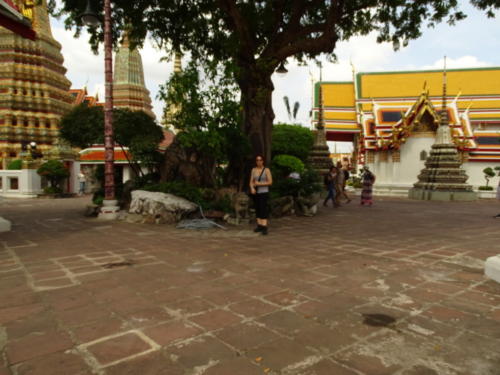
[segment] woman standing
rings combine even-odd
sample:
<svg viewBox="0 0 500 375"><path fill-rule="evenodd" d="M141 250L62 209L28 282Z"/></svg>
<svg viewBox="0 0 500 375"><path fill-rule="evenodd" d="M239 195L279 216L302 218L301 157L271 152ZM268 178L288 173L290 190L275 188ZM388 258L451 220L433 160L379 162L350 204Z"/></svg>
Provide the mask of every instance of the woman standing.
<svg viewBox="0 0 500 375"><path fill-rule="evenodd" d="M250 191L254 198L257 222L257 226L254 231L256 232L260 232L264 235L268 235L268 202L269 188L272 184L272 176L270 170L264 166L263 156L259 155L256 158L256 166L252 169L249 183L250 187Z"/></svg>
<svg viewBox="0 0 500 375"><path fill-rule="evenodd" d="M372 193L373 185L375 181L375 175L369 170L367 166L364 166L363 169L364 171L362 179L362 183L363 187L362 186L361 201L361 205L368 204L370 207L373 203L373 195Z"/></svg>

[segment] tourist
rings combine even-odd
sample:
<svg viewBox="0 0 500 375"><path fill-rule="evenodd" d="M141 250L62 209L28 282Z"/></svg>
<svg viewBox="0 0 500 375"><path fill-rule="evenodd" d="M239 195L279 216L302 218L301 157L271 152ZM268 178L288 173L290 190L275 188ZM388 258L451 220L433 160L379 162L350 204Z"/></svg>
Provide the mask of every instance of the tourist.
<svg viewBox="0 0 500 375"><path fill-rule="evenodd" d="M371 172L367 166L364 166L363 169L362 182L361 205L368 204L370 207L373 203L373 198L372 193L373 185L375 181L375 175Z"/></svg>
<svg viewBox="0 0 500 375"><path fill-rule="evenodd" d="M497 200L500 200L500 180L497 187L496 196ZM498 214L494 217L497 218L499 218L500 220L500 214ZM500 176L500 171L499 174Z"/></svg>
<svg viewBox="0 0 500 375"><path fill-rule="evenodd" d="M85 194L86 189L86 185L87 177L82 169L79 173L78 176L79 186L79 190L78 194L81 195Z"/></svg>
<svg viewBox="0 0 500 375"><path fill-rule="evenodd" d="M337 182L338 170L335 166L331 166L329 172L325 175L324 180L325 187L328 192L328 194L326 198L323 203L323 206L327 206L328 201L331 199L334 207L338 207L335 199L336 193L336 186Z"/></svg>
<svg viewBox="0 0 500 375"><path fill-rule="evenodd" d="M344 169L341 162L338 162L337 165L338 174L336 184L336 195L335 199L337 206L340 206L340 199L343 198L350 204L351 200L347 195L345 192L346 184L347 180L349 177L349 173L345 170Z"/></svg>
<svg viewBox="0 0 500 375"><path fill-rule="evenodd" d="M256 166L252 169L249 183L250 187L250 191L254 198L257 222L257 226L254 231L262 233L264 235L268 235L268 202L269 188L272 184L272 177L270 169L264 166L264 158L259 154L256 158Z"/></svg>

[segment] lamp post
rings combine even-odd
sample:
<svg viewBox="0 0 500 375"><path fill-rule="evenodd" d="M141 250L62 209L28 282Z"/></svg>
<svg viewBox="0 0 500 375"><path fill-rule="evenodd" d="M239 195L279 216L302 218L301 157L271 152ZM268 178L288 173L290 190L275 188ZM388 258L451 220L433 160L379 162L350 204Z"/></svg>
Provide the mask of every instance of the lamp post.
<svg viewBox="0 0 500 375"><path fill-rule="evenodd" d="M105 95L104 118L105 165L105 177L104 186L105 196L99 217L103 219L115 219L118 211L117 202L115 198L114 167L114 148L113 125L113 97L112 93L113 85L112 58L112 43L111 20L111 5L110 0L104 0L104 38L105 70ZM85 11L81 16L82 21L89 27L96 27L100 22L98 15L93 11L90 0L87 0L87 6Z"/></svg>

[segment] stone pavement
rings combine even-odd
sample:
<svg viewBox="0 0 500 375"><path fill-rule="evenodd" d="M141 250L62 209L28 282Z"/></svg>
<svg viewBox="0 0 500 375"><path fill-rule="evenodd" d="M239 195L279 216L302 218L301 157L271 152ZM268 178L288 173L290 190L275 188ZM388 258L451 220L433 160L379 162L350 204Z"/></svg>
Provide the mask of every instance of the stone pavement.
<svg viewBox="0 0 500 375"><path fill-rule="evenodd" d="M339 209L322 208L316 218L287 218L273 220L269 237L257 236L247 227L197 232L177 230L170 226L103 222L81 216L88 198L51 200L0 200L0 214L13 223L12 232L0 234L0 375L85 375L89 374L150 375L251 375L256 374L357 375L500 375L500 285L483 277L483 260L500 252L500 221L492 218L500 209L496 201L482 201L473 203L425 202L379 198L372 209L351 203Z"/></svg>

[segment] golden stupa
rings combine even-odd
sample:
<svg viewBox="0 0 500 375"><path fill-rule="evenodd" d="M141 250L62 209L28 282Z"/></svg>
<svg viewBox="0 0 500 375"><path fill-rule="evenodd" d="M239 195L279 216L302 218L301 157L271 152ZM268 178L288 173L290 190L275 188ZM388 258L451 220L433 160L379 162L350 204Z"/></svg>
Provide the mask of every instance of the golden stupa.
<svg viewBox="0 0 500 375"><path fill-rule="evenodd" d="M58 137L58 126L60 118L71 109L72 98L69 92L71 83L65 76L66 70L63 65L64 60L61 51L61 45L53 38L51 30L47 8L47 0L38 1L28 0L17 0L16 4L24 16L30 18L36 37L34 41L25 38L5 28L0 27L0 90L0 164L5 166L6 160L18 158L23 149L31 142L36 142L38 151L46 154Z"/></svg>

